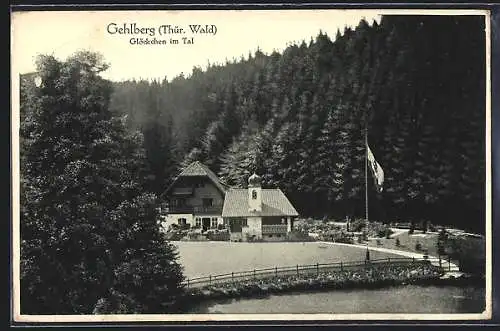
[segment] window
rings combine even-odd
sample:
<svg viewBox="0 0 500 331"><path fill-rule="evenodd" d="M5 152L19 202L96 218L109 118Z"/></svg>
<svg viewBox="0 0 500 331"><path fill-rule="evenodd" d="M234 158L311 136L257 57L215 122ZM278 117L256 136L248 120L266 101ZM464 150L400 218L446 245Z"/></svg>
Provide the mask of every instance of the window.
<svg viewBox="0 0 500 331"><path fill-rule="evenodd" d="M213 199L211 198L203 198L203 207L212 207L213 205Z"/></svg>
<svg viewBox="0 0 500 331"><path fill-rule="evenodd" d="M186 225L186 219L184 218L179 218L178 221L178 225Z"/></svg>
<svg viewBox="0 0 500 331"><path fill-rule="evenodd" d="M200 217L196 217L195 220L195 224L196 226L200 226L201 227L202 222Z"/></svg>
<svg viewBox="0 0 500 331"><path fill-rule="evenodd" d="M258 191L254 190L252 192L252 199L255 199L253 200L257 199L257 192Z"/></svg>
<svg viewBox="0 0 500 331"><path fill-rule="evenodd" d="M185 206L185 199L179 198L175 198L177 199L172 199L171 204L172 207L181 207Z"/></svg>
<svg viewBox="0 0 500 331"><path fill-rule="evenodd" d="M216 217L212 217L211 222L211 226L212 228L216 228L218 224L218 218Z"/></svg>

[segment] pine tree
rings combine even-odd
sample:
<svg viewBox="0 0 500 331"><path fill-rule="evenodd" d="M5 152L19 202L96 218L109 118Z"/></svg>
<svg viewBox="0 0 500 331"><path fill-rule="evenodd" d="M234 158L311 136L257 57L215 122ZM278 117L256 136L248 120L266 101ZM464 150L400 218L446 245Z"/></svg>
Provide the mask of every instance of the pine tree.
<svg viewBox="0 0 500 331"><path fill-rule="evenodd" d="M105 302L105 312L167 312L182 290L182 269L177 260L175 248L162 240L159 230L155 195L143 192L142 179L145 175L145 155L142 146L142 136L136 132L130 133L123 118L115 117L108 109L111 84L99 76L108 67L97 53L81 52L62 62L51 56L41 56L37 63L37 71L43 84L38 88L24 92L31 93L21 108L26 111L20 132L21 140L21 311L25 314L89 314Z"/></svg>

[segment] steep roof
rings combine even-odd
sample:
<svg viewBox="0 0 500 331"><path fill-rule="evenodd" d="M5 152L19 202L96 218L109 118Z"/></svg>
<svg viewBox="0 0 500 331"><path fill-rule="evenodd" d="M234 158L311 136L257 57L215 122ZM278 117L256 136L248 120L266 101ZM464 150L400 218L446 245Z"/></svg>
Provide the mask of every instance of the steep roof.
<svg viewBox="0 0 500 331"><path fill-rule="evenodd" d="M250 212L248 204L248 189L231 189L226 192L222 214L223 217L237 217L260 216L298 216L298 213L283 192L279 189L262 189L262 212Z"/></svg>
<svg viewBox="0 0 500 331"><path fill-rule="evenodd" d="M205 165L198 161L194 161L186 167L182 171L165 191L162 195L164 195L170 191L172 187L174 187L176 182L183 177L208 177L219 190L220 190L224 195L226 191L226 187L219 181L219 179L216 174L212 171Z"/></svg>

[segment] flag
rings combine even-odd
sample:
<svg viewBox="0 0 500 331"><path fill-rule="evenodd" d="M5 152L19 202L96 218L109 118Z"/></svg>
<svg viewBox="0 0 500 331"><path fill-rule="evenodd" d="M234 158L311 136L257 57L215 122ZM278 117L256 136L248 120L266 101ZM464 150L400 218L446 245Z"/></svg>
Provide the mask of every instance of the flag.
<svg viewBox="0 0 500 331"><path fill-rule="evenodd" d="M375 184L378 192L382 192L383 188L384 176L384 172L382 168L378 162L376 160L371 150L368 145L366 143L368 162L369 164L371 169L375 180Z"/></svg>

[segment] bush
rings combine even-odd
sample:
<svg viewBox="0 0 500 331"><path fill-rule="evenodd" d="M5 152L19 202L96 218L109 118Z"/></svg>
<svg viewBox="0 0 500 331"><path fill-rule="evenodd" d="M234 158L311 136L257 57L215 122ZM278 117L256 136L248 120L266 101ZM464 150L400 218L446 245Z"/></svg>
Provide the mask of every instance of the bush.
<svg viewBox="0 0 500 331"><path fill-rule="evenodd" d="M410 225L409 232L408 232L410 235L414 233L415 227L415 225L413 221L412 221Z"/></svg>
<svg viewBox="0 0 500 331"><path fill-rule="evenodd" d="M420 251L422 250L422 246L420 242L417 241L415 245L415 250Z"/></svg>
<svg viewBox="0 0 500 331"><path fill-rule="evenodd" d="M342 230L331 230L333 231L329 231L328 236L327 234L329 240L335 242L343 243L347 243L351 244L354 243L354 235L350 233L346 232Z"/></svg>
<svg viewBox="0 0 500 331"><path fill-rule="evenodd" d="M293 231L287 235L287 241L298 242L310 242L315 241L315 239L309 236L308 233L302 232L304 231Z"/></svg>
<svg viewBox="0 0 500 331"><path fill-rule="evenodd" d="M355 232L359 232L363 230L366 226L366 221L361 219L357 219L353 221L352 221L349 227L350 227L350 231Z"/></svg>
<svg viewBox="0 0 500 331"><path fill-rule="evenodd" d="M227 231L222 230L220 231L215 231L217 232L211 231L206 234L208 240L213 241L229 241L230 239L230 233Z"/></svg>
<svg viewBox="0 0 500 331"><path fill-rule="evenodd" d="M459 267L461 271L475 274L484 275L485 273L486 258L485 253L485 242L484 238L459 237L455 236L451 236L446 241L445 252L453 259L458 260Z"/></svg>
<svg viewBox="0 0 500 331"><path fill-rule="evenodd" d="M191 225L187 223L185 224L180 225L180 229L183 230L189 230L191 226Z"/></svg>
<svg viewBox="0 0 500 331"><path fill-rule="evenodd" d="M390 238L390 236L393 232L390 228L390 226L386 224L379 222L369 222L365 230L368 234L368 236L382 238Z"/></svg>

